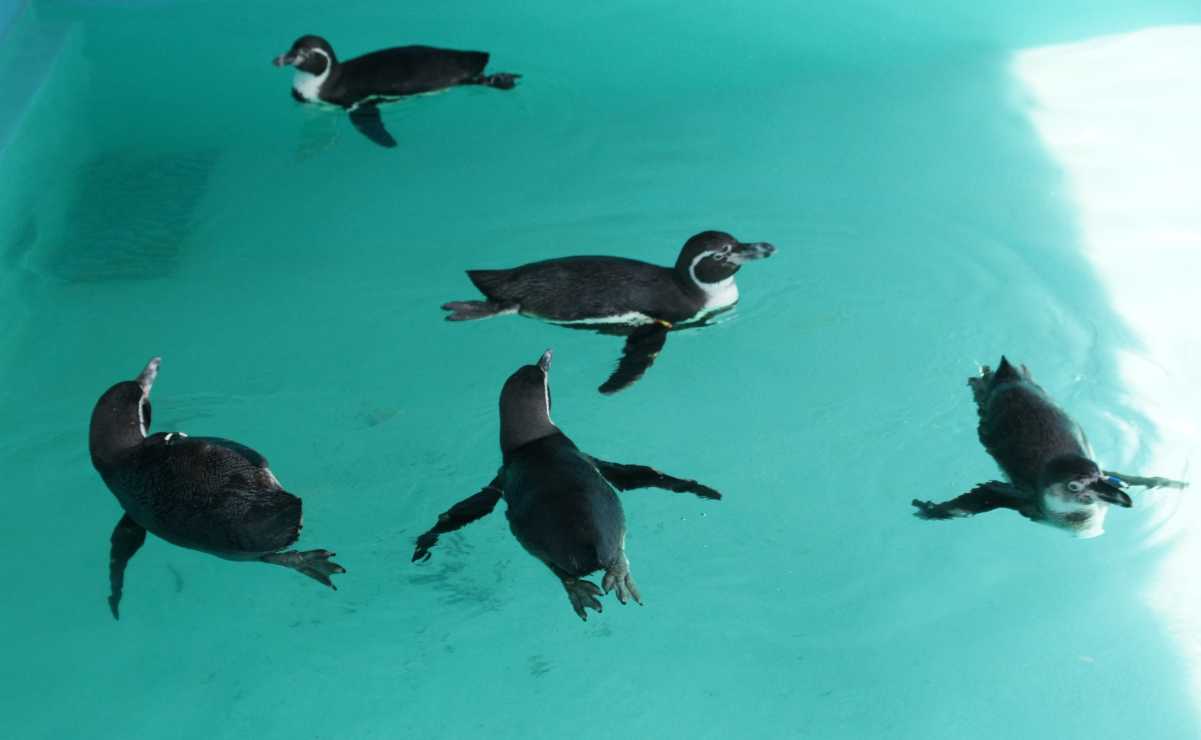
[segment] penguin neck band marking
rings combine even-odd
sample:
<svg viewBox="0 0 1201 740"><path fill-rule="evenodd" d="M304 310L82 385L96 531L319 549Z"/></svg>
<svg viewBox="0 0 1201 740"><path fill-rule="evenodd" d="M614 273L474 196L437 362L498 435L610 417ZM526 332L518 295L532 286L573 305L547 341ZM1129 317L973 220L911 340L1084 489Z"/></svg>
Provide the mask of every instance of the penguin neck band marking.
<svg viewBox="0 0 1201 740"><path fill-rule="evenodd" d="M739 293L733 275L714 283L707 283L698 279L696 272L696 268L701 261L716 252L706 251L694 258L689 267L689 274L694 284L704 292L706 298L704 308L708 310L724 308L734 304L739 299Z"/></svg>
<svg viewBox="0 0 1201 740"><path fill-rule="evenodd" d="M315 102L319 101L319 91L332 70L332 61L327 53L320 49L314 48L308 52L322 55L326 61L325 70L319 75L314 75L298 68L294 71L293 88L304 100Z"/></svg>

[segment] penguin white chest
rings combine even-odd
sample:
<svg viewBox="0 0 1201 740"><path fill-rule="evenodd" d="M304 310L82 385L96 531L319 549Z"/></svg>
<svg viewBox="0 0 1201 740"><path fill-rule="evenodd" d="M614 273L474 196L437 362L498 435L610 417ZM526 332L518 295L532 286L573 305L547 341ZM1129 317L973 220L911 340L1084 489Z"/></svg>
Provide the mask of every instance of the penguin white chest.
<svg viewBox="0 0 1201 740"><path fill-rule="evenodd" d="M739 298L739 290L732 276L719 282L710 284L698 283L705 294L704 311L710 312L727 308L736 303Z"/></svg>
<svg viewBox="0 0 1201 740"><path fill-rule="evenodd" d="M1064 501L1054 496L1049 496L1044 499L1044 508L1050 516L1054 525L1069 530L1076 538L1085 539L1094 538L1104 534L1104 522L1110 506L1101 502L1086 504Z"/></svg>
<svg viewBox="0 0 1201 740"><path fill-rule="evenodd" d="M328 67L326 72L319 76L297 69L294 74L292 86L297 95L309 102L320 102L319 92L322 85L328 75Z"/></svg>

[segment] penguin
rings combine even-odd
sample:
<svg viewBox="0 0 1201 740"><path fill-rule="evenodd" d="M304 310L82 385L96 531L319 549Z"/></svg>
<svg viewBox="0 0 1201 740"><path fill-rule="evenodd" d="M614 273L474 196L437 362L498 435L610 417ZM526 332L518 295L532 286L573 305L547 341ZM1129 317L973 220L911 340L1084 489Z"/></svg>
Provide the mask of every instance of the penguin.
<svg viewBox="0 0 1201 740"><path fill-rule="evenodd" d="M979 414L978 437L1008 480L983 482L967 493L941 503L914 499L915 515L923 519L947 519L972 516L999 508L1011 508L1029 520L1062 529L1081 539L1101 536L1110 504L1130 508L1133 502L1124 489L1129 486L1182 488L1189 484L1160 477L1142 477L1101 470L1081 427L1064 412L1033 379L1025 365L1017 368L1003 356L995 372L985 365L978 376L969 379Z"/></svg>
<svg viewBox="0 0 1201 740"><path fill-rule="evenodd" d="M521 367L508 378L501 392L499 407L502 465L494 479L476 494L456 504L439 516L436 524L417 539L412 562L427 560L440 535L459 529L489 514L502 498L506 503L506 514L512 534L528 553L542 561L562 583L574 612L586 621L588 608L600 613L602 589L585 577L596 571L603 571L603 594L614 590L621 605L632 599L641 605L641 596L631 574L625 548L627 525L621 502L614 490L655 487L712 500L721 500L721 493L695 481L676 478L649 467L608 462L582 452L550 419L551 399L549 380L552 352L548 349L535 364Z"/></svg>
<svg viewBox="0 0 1201 740"><path fill-rule="evenodd" d="M486 301L456 301L443 304L447 321L467 321L514 313L573 328L627 336L622 357L612 375L598 388L602 394L611 394L630 386L647 371L663 347L669 331L703 325L719 313L731 309L740 297L734 277L744 263L772 256L776 247L765 242L743 243L724 231L704 231L686 240L673 268L630 259L604 256L565 257L536 262L509 269L467 271L468 277L485 297Z"/></svg>
<svg viewBox="0 0 1201 740"><path fill-rule="evenodd" d="M293 66L295 70L292 86L292 98L303 103L325 103L347 109L353 125L372 142L389 149L398 143L384 127L377 105L408 96L437 91L459 85L478 85L507 90L513 88L521 75L510 73L483 74L490 56L486 52L460 51L415 45L384 49L340 62L328 41L317 35L304 35L297 39L288 51L272 60L276 67Z"/></svg>
<svg viewBox="0 0 1201 740"><path fill-rule="evenodd" d="M118 620L126 566L145 541L147 531L175 545L238 561L256 561L289 567L336 590L329 576L347 572L331 559L336 554L324 549L304 551L283 550L297 541L302 525L302 499L284 490L261 454L241 443L214 437L192 437L180 432L148 434L151 421L150 393L162 360L154 356L135 379L116 383L98 399L90 421L89 448L93 465L124 511L111 536L109 609Z"/></svg>

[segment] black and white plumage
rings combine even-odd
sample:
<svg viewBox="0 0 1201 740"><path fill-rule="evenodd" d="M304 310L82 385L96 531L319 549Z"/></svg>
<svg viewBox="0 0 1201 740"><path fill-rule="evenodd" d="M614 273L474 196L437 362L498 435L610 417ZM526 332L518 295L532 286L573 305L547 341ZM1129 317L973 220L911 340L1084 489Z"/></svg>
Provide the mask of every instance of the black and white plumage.
<svg viewBox="0 0 1201 740"><path fill-rule="evenodd" d="M768 243L742 243L726 232L706 231L693 236L684 244L673 267L665 267L631 259L603 256L583 256L552 259L501 270L470 270L466 273L487 301L455 301L443 305L450 321L474 320L513 312L564 326L627 336L623 356L617 368L599 390L609 394L628 387L646 372L664 345L668 331L701 325L717 314L733 307L740 297L734 275L744 263L770 256L776 248Z"/></svg>
<svg viewBox="0 0 1201 740"><path fill-rule="evenodd" d="M995 372L985 365L979 376L968 379L979 410L978 438L1005 474L1007 481L991 481L977 485L970 492L941 503L914 499L917 517L925 519L946 519L970 516L1000 508L1013 509L1032 521L1049 524L1083 538L1096 537L1104 532L1104 522L1110 503L1129 508L1133 503L1122 487L1132 485L1150 488L1163 486L1182 487L1187 484L1158 477L1142 477L1100 470L1082 429L1035 383L1026 367L1016 368L1003 356Z"/></svg>
<svg viewBox="0 0 1201 740"><path fill-rule="evenodd" d="M330 44L320 36L306 35L297 39L288 51L272 60L276 66L293 66L295 70L291 93L298 102L330 104L347 109L354 126L373 142L385 147L396 147L396 141L384 127L378 107L380 103L460 85L478 85L503 89L512 89L520 75L509 73L483 74L490 57L487 52L450 50L420 45L397 47L376 51L344 61L338 60Z"/></svg>
<svg viewBox="0 0 1201 740"><path fill-rule="evenodd" d="M109 602L114 618L118 617L126 564L143 544L147 531L177 546L206 552L230 560L255 560L290 567L332 588L331 575L346 572L330 559L335 554L326 550L281 551L297 541L302 525L302 499L284 490L261 454L240 443L213 437L192 437L179 432L148 434L151 421L150 393L161 362L156 356L134 380L118 382L99 398L91 416L89 444L92 463L125 512L113 532L110 565L111 594Z"/></svg>
<svg viewBox="0 0 1201 740"><path fill-rule="evenodd" d="M521 367L506 381L500 397L500 441L503 463L496 477L478 493L458 503L439 516L437 524L418 538L412 560L427 560L440 535L454 531L490 513L503 497L511 531L524 548L544 563L561 580L575 613L586 620L586 608L601 612L600 589L585 577L602 569L604 594L615 589L619 603L642 600L630 572L625 550L626 522L621 502L614 490L654 487L692 494L708 499L721 499L720 493L693 480L677 479L646 466L611 463L585 454L551 422L549 379L551 356L549 349L536 364Z"/></svg>

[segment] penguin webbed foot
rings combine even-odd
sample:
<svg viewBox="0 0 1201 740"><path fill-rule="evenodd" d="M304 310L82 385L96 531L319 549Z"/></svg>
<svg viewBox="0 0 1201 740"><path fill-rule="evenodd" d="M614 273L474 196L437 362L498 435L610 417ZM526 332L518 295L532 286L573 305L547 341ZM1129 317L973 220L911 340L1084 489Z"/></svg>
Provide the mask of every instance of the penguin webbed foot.
<svg viewBox="0 0 1201 740"><path fill-rule="evenodd" d="M586 609L591 609L598 613L603 612L603 605L597 597L602 595L602 590L593 583L581 578L563 577L562 581L574 611L582 620L587 621L587 614Z"/></svg>
<svg viewBox="0 0 1201 740"><path fill-rule="evenodd" d="M267 563L279 565L293 569L333 589L337 590L329 576L346 573L346 569L331 560L337 553L322 549L306 551L288 551L263 555L260 560Z"/></svg>
<svg viewBox="0 0 1201 740"><path fill-rule="evenodd" d="M944 505L931 501L924 501L917 499L913 499L911 503L918 510L914 512L914 516L926 520L945 520L955 518L956 515L949 511Z"/></svg>
<svg viewBox="0 0 1201 740"><path fill-rule="evenodd" d="M607 570L602 582L605 594L615 590L618 601L624 605L631 599L640 605L643 603L639 592L629 571L628 562L623 554L620 564Z"/></svg>
<svg viewBox="0 0 1201 740"><path fill-rule="evenodd" d="M1182 489L1189 486L1188 482L1175 480L1157 476L1149 477L1130 475L1112 471L1102 471L1105 476L1115 478L1125 485L1142 487L1147 489L1164 488L1173 488Z"/></svg>

